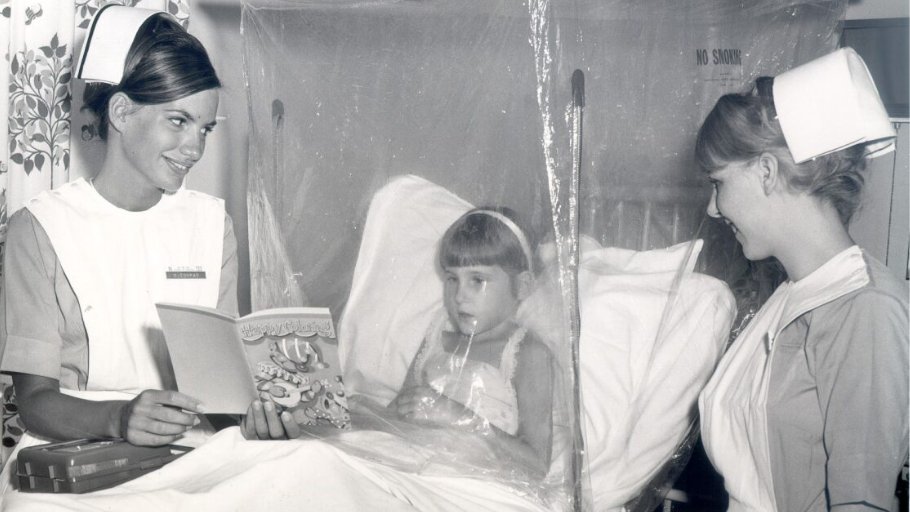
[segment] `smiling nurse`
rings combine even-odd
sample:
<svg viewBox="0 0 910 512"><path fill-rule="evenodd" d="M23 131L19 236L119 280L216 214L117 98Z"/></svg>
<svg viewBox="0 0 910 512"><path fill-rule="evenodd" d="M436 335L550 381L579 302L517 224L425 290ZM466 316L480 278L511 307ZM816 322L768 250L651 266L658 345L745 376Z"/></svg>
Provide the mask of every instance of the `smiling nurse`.
<svg viewBox="0 0 910 512"><path fill-rule="evenodd" d="M99 132L106 141L105 161L92 180L79 179L38 196L10 218L0 310L0 370L12 375L22 420L28 429L17 448L52 440L121 437L136 445L162 445L175 441L198 423L202 405L193 398L177 392L154 303L166 301L200 304L236 314L236 240L222 200L182 188L185 176L203 155L207 135L214 128L220 83L202 45L166 13L111 5L96 13L76 76L87 81L85 103L99 118ZM0 487L5 492L14 458L6 465Z"/></svg>
<svg viewBox="0 0 910 512"><path fill-rule="evenodd" d="M115 95L111 101L112 123L115 128L115 138L123 139L121 144L111 145L119 151L109 153L102 169L93 182L99 191L111 188L111 197L125 209L145 209L158 202L162 192L176 193L190 169L202 156L207 135L215 125L215 114L218 103L218 92L211 89L165 103L137 108L126 94Z"/></svg>
<svg viewBox="0 0 910 512"><path fill-rule="evenodd" d="M852 242L846 226L860 203L865 160L893 147L894 132L863 61L848 47L772 78L760 78L750 93L723 95L706 118L698 134L695 157L714 187L707 213L729 224L749 260L776 258L787 272L788 280L780 285L729 349L701 395L699 402L703 443L730 496L730 511L794 512L815 511L892 510L899 471L908 458L908 311L906 284Z"/></svg>

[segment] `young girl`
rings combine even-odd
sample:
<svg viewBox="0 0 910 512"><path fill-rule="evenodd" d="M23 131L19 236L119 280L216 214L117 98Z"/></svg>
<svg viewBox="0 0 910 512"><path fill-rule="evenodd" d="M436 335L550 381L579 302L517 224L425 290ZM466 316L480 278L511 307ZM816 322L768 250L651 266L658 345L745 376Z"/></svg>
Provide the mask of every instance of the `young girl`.
<svg viewBox="0 0 910 512"><path fill-rule="evenodd" d="M389 406L402 417L414 421L463 428L501 438L534 468L545 470L549 464L552 435L552 358L546 346L513 320L519 305L532 292L534 264L528 240L509 209L474 209L461 217L446 231L440 243L439 262L444 274L444 313L433 321L421 348L413 361L401 391Z"/></svg>

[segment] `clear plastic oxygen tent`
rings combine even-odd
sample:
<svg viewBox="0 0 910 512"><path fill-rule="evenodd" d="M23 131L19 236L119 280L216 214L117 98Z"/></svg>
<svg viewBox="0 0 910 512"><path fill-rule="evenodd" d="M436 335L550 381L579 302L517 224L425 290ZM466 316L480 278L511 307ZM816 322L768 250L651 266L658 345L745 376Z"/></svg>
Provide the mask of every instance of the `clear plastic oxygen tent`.
<svg viewBox="0 0 910 512"><path fill-rule="evenodd" d="M740 90L754 76L773 74L833 49L844 2L759 2L746 5L712 2L487 2L339 2L245 3L242 25L251 114L249 210L253 309L290 305L327 305L340 316L339 335L349 397L373 404L361 426L393 433L422 457L407 464L380 448L330 435L324 439L347 450L419 474L474 477L507 484L531 502L552 509L648 509L685 463L696 435L694 401L726 345L729 334L776 284L777 270L743 260L732 238L703 214L711 190L691 162L696 127L719 95ZM463 430L434 429L417 435L377 412L395 399L433 324L444 312L444 274L437 247L448 226L472 207L509 207L527 221L536 261L534 292L522 302L514 321L542 339L556 362L551 397L552 449L547 475L538 478L483 430L466 435L483 440L474 454Z"/></svg>

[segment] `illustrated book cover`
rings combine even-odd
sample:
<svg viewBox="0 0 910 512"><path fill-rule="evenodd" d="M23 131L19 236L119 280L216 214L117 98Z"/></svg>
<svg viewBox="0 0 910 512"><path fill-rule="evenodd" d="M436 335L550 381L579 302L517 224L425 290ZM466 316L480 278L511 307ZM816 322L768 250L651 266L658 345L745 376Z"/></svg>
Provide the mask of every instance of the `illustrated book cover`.
<svg viewBox="0 0 910 512"><path fill-rule="evenodd" d="M298 307L267 309L236 318L209 307L160 302L157 307L179 390L202 401L207 413L245 414L253 399L270 400L279 406L279 410L303 411L309 425L350 428L350 417L339 363L337 338L329 308Z"/></svg>

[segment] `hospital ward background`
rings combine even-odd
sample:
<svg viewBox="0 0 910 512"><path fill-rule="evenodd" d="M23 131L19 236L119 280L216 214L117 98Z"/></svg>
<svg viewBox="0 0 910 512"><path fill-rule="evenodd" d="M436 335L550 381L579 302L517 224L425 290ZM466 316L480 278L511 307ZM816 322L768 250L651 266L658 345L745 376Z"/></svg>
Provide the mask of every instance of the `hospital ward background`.
<svg viewBox="0 0 910 512"><path fill-rule="evenodd" d="M869 67L898 135L895 152L870 162L863 205L849 229L856 242L906 282L910 277L910 145L908 97L908 9L905 1L862 1L562 0L490 1L128 0L121 3L169 11L204 43L223 82L217 126L203 158L186 179L186 187L223 198L238 240L240 313L292 306L327 307L336 325L346 393L384 406L394 399L441 303L442 285L435 266L437 244L447 227L474 207L505 206L521 213L534 233L538 286L516 313L521 324L536 332L555 359L552 455L543 479L530 478L523 469L473 455L474 442L452 434L422 442L421 435L379 436L365 428L303 441L275 441L260 449L226 430L166 468L100 494L17 501L22 510L116 510L174 506L232 510L347 509L395 510L393 496L420 510L663 510L720 511L727 505L722 482L706 458L698 436L697 397L726 348L785 277L774 261L749 262L724 224L704 214L712 189L692 161L695 133L716 99L761 75L774 75L843 46L855 47ZM90 17L106 0L63 2L0 0L0 40L26 64L0 75L0 125L6 138L0 157L0 251L8 217L35 194L81 177L101 159L103 144L80 106L82 89L71 74ZM11 386L3 380L3 446L10 449L21 432ZM907 510L907 466L896 488L901 510ZM27 124L22 108L44 121ZM463 443L464 453L454 453L446 443ZM15 88L31 92L13 99Z"/></svg>

